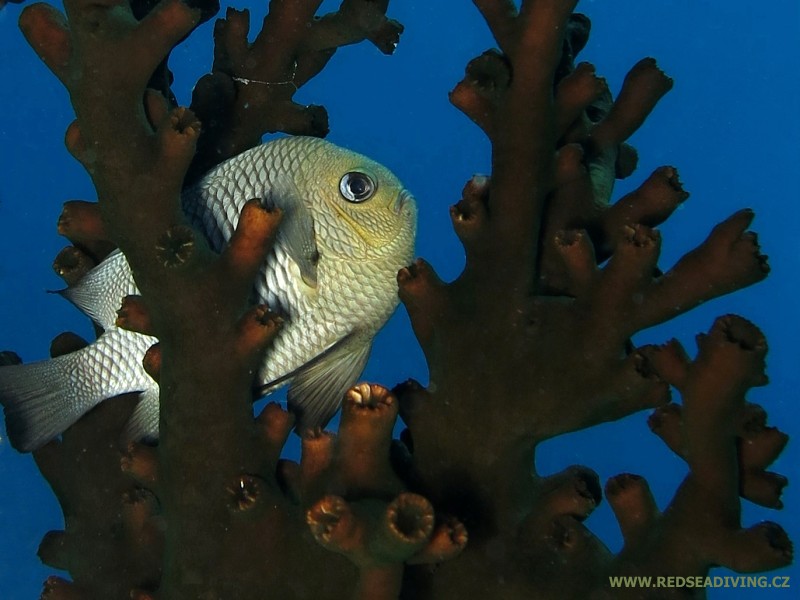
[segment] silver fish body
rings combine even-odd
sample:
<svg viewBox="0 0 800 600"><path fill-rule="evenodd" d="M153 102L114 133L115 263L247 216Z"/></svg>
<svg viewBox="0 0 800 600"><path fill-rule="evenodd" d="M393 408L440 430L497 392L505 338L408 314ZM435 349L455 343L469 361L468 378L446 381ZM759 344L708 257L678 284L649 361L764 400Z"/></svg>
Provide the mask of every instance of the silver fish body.
<svg viewBox="0 0 800 600"><path fill-rule="evenodd" d="M315 138L294 137L276 140L250 150L219 165L182 195L185 214L204 232L213 248L220 251L235 230L243 205L253 197L284 212L274 247L264 263L254 286L254 301L267 304L287 320L265 357L256 382L266 394L283 385L289 385L288 400L301 428L324 425L336 411L343 393L359 378L368 358L373 338L397 306L396 272L413 258L416 212L415 201L391 172L368 158ZM48 361L0 368L0 402L4 405L9 436L16 448L28 452L51 440L101 400L126 392L141 392L141 399L127 428L129 438L158 437L158 387L141 366L144 354L156 339L120 329L114 325L122 298L138 292L125 257L117 251L63 294L104 329L103 335L84 349Z"/></svg>

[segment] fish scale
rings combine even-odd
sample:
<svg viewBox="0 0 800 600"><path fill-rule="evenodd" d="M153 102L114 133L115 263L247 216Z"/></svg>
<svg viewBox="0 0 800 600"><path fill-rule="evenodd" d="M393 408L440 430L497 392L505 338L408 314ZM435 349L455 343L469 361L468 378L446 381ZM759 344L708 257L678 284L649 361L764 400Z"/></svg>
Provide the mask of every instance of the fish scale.
<svg viewBox="0 0 800 600"><path fill-rule="evenodd" d="M296 413L299 428L323 426L337 409L343 393L356 382L366 364L373 338L397 306L396 272L412 260L416 217L415 201L393 174L370 159L316 138L292 137L265 143L219 165L183 194L182 205L189 220L205 233L212 248L220 252L237 226L241 210L248 199L259 198L266 206L280 208L284 214L273 245L254 283L254 299L288 318L265 356L255 384L266 394L288 383L289 408ZM141 367L144 354L157 339L117 328L114 324L122 297L139 293L124 255L117 251L62 294L96 321L105 330L98 340L78 352L46 361L0 368L0 402L4 406L10 440L21 451L33 450L52 439L98 402L122 392L141 392L141 399L127 428L128 437L158 437L158 386ZM348 176L370 181L369 196L356 199L346 184Z"/></svg>

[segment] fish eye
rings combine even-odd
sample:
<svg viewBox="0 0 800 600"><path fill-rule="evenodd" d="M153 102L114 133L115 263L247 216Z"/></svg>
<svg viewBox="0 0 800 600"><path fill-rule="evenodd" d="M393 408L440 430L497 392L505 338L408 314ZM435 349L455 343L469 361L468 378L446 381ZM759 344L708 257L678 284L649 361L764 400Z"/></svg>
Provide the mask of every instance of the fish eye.
<svg viewBox="0 0 800 600"><path fill-rule="evenodd" d="M360 203L367 200L374 195L377 186L373 180L364 173L355 171L346 173L340 180L340 193L348 202L355 203Z"/></svg>

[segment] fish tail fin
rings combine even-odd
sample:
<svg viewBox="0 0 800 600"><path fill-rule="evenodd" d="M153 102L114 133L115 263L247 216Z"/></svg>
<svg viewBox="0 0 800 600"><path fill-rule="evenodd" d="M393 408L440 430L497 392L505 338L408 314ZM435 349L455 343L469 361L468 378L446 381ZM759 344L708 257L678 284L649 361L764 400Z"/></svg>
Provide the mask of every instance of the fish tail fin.
<svg viewBox="0 0 800 600"><path fill-rule="evenodd" d="M64 289L53 292L68 300L105 330L110 329L115 324L118 310L125 296L138 293L130 269L124 256L119 250L114 250L109 256L83 276L80 280Z"/></svg>
<svg viewBox="0 0 800 600"><path fill-rule="evenodd" d="M147 348L153 343L152 338L112 328L91 344L77 351L44 361L0 367L0 403L4 408L8 435L13 446L20 451L27 452L37 449L61 433L102 400L127 392L139 391L156 385L142 369L141 361Z"/></svg>
<svg viewBox="0 0 800 600"><path fill-rule="evenodd" d="M74 353L50 360L21 365L13 365L0 368L0 402L4 409L7 433L13 447L22 452L27 452L37 449L55 437L76 421L79 417L97 402L83 403L74 401L73 384L68 376L75 359Z"/></svg>

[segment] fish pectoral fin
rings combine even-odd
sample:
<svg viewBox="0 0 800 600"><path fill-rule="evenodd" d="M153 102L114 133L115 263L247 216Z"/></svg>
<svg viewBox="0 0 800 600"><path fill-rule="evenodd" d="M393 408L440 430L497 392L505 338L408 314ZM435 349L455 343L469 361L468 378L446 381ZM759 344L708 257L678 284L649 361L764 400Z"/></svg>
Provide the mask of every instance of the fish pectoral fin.
<svg viewBox="0 0 800 600"><path fill-rule="evenodd" d="M297 430L324 426L336 412L346 391L357 382L367 362L371 347L371 340L351 334L299 369L293 378L287 395L289 408L297 415Z"/></svg>
<svg viewBox="0 0 800 600"><path fill-rule="evenodd" d="M272 196L263 200L264 204L269 207L278 206L283 212L283 217L278 231L277 242L298 266L303 280L308 286L317 287L317 265L319 254L316 242L316 236L314 220L303 199L293 185L282 182L276 182Z"/></svg>

